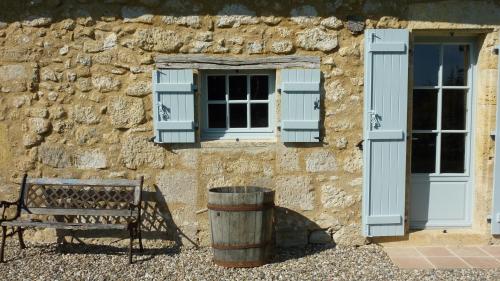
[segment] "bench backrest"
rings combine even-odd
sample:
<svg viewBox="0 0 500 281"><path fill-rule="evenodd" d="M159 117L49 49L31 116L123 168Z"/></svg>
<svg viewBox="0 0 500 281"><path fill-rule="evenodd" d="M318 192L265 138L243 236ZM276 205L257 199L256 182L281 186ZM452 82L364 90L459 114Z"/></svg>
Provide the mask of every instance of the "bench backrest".
<svg viewBox="0 0 500 281"><path fill-rule="evenodd" d="M99 216L128 217L137 215L137 208L131 208L131 206L139 206L141 201L142 180L110 179L72 179L50 178L26 178L25 183L22 187L20 199L22 203L21 212L30 214L41 215L84 216Z"/></svg>

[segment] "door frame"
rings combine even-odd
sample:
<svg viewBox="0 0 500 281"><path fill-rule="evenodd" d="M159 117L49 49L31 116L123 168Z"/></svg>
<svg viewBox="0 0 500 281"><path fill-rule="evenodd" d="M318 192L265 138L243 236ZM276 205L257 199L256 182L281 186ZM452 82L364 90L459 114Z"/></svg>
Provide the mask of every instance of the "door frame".
<svg viewBox="0 0 500 281"><path fill-rule="evenodd" d="M466 144L466 153L465 157L466 165L465 173L461 174L412 174L411 170L412 154L412 142L413 130L412 126L413 114L414 65L413 60L413 51L410 58L408 110L408 123L409 133L407 165L407 200L408 229L459 228L472 228L473 206L475 199L475 190L474 186L475 180L475 173L474 169L475 157L474 148L475 144L476 94L478 49L477 44L478 39L476 35L455 37L449 36L421 36L411 33L411 50L414 50L415 44L436 44L440 45L453 44L466 44L470 45L470 58L468 74L468 81L469 87L467 103L468 103L468 114L466 121L466 129L469 135ZM451 182L458 181L468 183L468 194L466 198L466 218L464 224L444 224L436 225L425 223L424 224L412 223L411 216L411 206L412 202L411 193L412 184L415 178L420 181ZM437 146L441 144L436 141L436 154L442 148ZM438 102L438 113L441 111L441 98ZM440 65L440 74L442 70ZM436 117L441 119L441 116ZM441 59L443 54L441 52Z"/></svg>

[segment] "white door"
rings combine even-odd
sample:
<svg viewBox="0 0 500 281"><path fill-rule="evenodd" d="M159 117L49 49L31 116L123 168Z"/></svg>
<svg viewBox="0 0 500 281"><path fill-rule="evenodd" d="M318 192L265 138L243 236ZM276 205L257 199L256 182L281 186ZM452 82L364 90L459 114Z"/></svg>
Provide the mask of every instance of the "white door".
<svg viewBox="0 0 500 281"><path fill-rule="evenodd" d="M473 90L472 86L473 78L473 44L468 40L456 38L449 40L416 41L413 53L413 82L412 105L411 165L410 220L410 227L416 229L427 228L466 227L471 225L472 186L471 181L471 115Z"/></svg>

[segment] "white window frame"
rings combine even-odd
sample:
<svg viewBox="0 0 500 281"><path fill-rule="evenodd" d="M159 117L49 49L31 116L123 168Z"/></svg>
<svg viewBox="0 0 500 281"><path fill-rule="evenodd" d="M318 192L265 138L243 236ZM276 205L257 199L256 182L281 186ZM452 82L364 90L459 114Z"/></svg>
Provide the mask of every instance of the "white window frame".
<svg viewBox="0 0 500 281"><path fill-rule="evenodd" d="M274 70L209 70L201 72L201 92L202 96L201 101L202 122L201 131L201 140L205 140L228 139L232 140L259 139L271 140L275 139L276 109L275 104L276 78L276 74ZM258 128L228 128L229 124L229 104L234 103L240 104L247 103L247 125L250 124L250 104L263 103L268 104L268 127ZM269 76L269 93L268 100L250 100L250 82L249 80L251 75L265 75ZM228 77L234 75L243 75L247 76L247 100L229 100L229 88ZM208 89L207 76L219 76L221 75L226 76L225 91L225 100L213 101L208 101ZM226 104L226 129L208 127L208 104Z"/></svg>
<svg viewBox="0 0 500 281"><path fill-rule="evenodd" d="M412 134L424 133L425 134L436 134L435 168L435 172L431 173L412 173L412 175L417 177L425 176L456 177L469 177L471 174L471 143L473 138L472 121L474 85L474 71L475 63L474 58L475 46L473 41L469 38L426 38L417 38L414 43L416 45L436 45L440 46L440 54L438 84L437 86L417 86L413 85L412 90L419 89L427 90L431 89L438 90L438 98L436 122L437 129L431 130L412 130ZM467 84L464 86L444 86L442 81L443 69L443 47L447 45L469 45L469 64L467 70ZM441 128L442 124L442 100L443 90L448 89L467 90L466 118L466 126L464 130L445 130ZM464 163L465 165L463 173L442 173L440 160L441 152L441 137L443 133L458 133L466 135Z"/></svg>

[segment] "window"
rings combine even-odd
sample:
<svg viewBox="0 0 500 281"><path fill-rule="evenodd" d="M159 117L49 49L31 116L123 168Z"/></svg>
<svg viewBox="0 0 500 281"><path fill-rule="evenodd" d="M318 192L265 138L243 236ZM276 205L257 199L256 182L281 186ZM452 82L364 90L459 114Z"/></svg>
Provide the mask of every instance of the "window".
<svg viewBox="0 0 500 281"><path fill-rule="evenodd" d="M203 83L202 100L203 119L202 134L202 139L253 139L272 138L274 135L274 116L275 108L274 104L275 76L274 72L244 71L210 71L202 74Z"/></svg>
<svg viewBox="0 0 500 281"><path fill-rule="evenodd" d="M470 142L470 114L471 86L472 82L471 75L471 45L467 43L417 43L414 49L413 109L412 118L413 129L412 138L412 173L447 174L462 174L467 172L468 143Z"/></svg>

